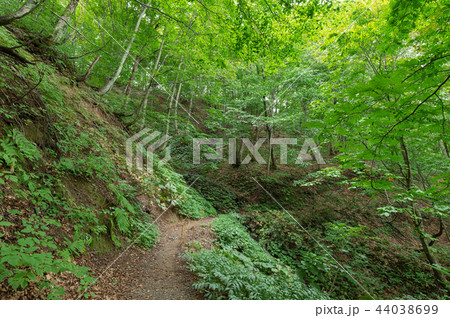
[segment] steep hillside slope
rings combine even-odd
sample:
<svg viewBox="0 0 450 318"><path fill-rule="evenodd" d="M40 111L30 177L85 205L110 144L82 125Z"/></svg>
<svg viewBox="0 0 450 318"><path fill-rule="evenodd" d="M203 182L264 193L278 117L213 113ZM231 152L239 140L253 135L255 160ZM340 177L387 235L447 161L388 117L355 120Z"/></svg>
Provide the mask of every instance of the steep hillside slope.
<svg viewBox="0 0 450 318"><path fill-rule="evenodd" d="M119 253L131 244L148 249L152 248L157 242L158 232L154 217L175 205L183 213L187 213L186 204L194 215L199 212L194 208L203 210L202 201L191 199L197 192L189 190L184 180L168 166L151 174L131 173L127 167L125 157L125 140L130 136L119 121L104 110L103 99L89 87L79 87L72 81L70 71L55 52L40 49L33 43L23 42L28 45L17 49L17 53L32 64L26 63L11 55L0 55L0 210L1 260L0 264L1 298L58 298L95 297L91 292L96 290L105 297L114 297L95 287L85 290ZM0 42L11 47L20 46L14 35L2 27L0 31ZM16 28L15 33L26 37L26 33Z"/></svg>

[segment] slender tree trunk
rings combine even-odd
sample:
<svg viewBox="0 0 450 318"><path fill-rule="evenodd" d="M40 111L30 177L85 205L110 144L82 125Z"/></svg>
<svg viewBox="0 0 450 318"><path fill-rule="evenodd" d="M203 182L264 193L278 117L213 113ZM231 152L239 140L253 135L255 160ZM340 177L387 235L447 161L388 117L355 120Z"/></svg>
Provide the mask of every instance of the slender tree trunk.
<svg viewBox="0 0 450 318"><path fill-rule="evenodd" d="M154 85L155 80L154 78L159 71L168 56L168 54L166 55L160 65L160 61L161 56L164 46L165 40L163 39L161 43L157 58L157 59L153 68L153 70L149 77L151 77L149 85L147 87L144 97L141 102L140 106L136 112L135 119L129 124L126 126L130 126L136 123L139 119L141 113L143 113L144 114L143 118L145 119L145 114L148 102L149 97Z"/></svg>
<svg viewBox="0 0 450 318"><path fill-rule="evenodd" d="M441 149L444 156L450 157L450 153L447 145L443 140L439 140L439 144Z"/></svg>
<svg viewBox="0 0 450 318"><path fill-rule="evenodd" d="M145 5L140 14L131 38L127 47L125 51L122 56L121 60L115 74L114 75L111 79L107 81L105 85L100 90L100 94L104 94L108 93L115 83L120 76L121 73L125 63L130 53L133 44L137 33L139 29L141 22L145 15L147 8Z"/></svg>
<svg viewBox="0 0 450 318"><path fill-rule="evenodd" d="M127 105L133 87L133 83L135 79L138 70L141 63L144 59L142 56L143 50L151 44L149 43L141 47L139 55L136 58L134 62L131 75L128 83L125 88L124 93L126 95L127 99Z"/></svg>
<svg viewBox="0 0 450 318"><path fill-rule="evenodd" d="M411 189L412 185L412 178L411 165L408 152L404 139L403 135L401 138L400 136L400 142L402 153L403 159L406 166L406 177L405 175L406 181L406 187L409 191Z"/></svg>
<svg viewBox="0 0 450 318"><path fill-rule="evenodd" d="M266 176L268 177L270 173L270 169L272 162L272 146L270 142L270 141L272 137L271 130L272 129L268 128L268 132L269 148L269 153L268 155Z"/></svg>
<svg viewBox="0 0 450 318"><path fill-rule="evenodd" d="M230 142L229 151L229 152L233 152L234 151L236 153L229 153L230 163L233 163L233 167L238 169L241 165L244 152L243 139L241 138L236 138L238 139L234 142L234 146L232 147Z"/></svg>
<svg viewBox="0 0 450 318"><path fill-rule="evenodd" d="M421 212L416 207L414 202L412 202L412 212L414 216L413 221L423 251L428 261L432 268L435 278L439 284L446 287L446 280L443 274L434 267L439 265L437 261L431 251L426 239L426 233L423 226L423 220ZM403 136L400 137L400 141L402 152L403 159L407 169L406 174L407 189L408 191L412 189L412 179L411 162L406 144ZM450 288L447 287L448 291Z"/></svg>
<svg viewBox="0 0 450 318"><path fill-rule="evenodd" d="M243 140L241 137L240 142L238 149L239 149L238 154L236 160L236 168L239 168L241 166L243 158L244 158L244 151L245 149Z"/></svg>
<svg viewBox="0 0 450 318"><path fill-rule="evenodd" d="M307 113L307 107L306 103L302 103L303 116L300 116L299 125L299 129L300 131L303 125L303 121L304 122L306 121Z"/></svg>
<svg viewBox="0 0 450 318"><path fill-rule="evenodd" d="M85 82L89 76L95 66L102 57L102 55L99 55L91 64L87 72L82 76L77 79L77 82Z"/></svg>
<svg viewBox="0 0 450 318"><path fill-rule="evenodd" d="M447 290L450 291L450 287L447 286L446 280L442 272L441 272L435 268L439 265L436 259L432 253L428 244L427 244L425 232L423 225L422 215L421 215L420 211L415 210L414 212L418 219L414 221L415 226L417 231L419 235L419 240L421 244L424 253L429 263L432 267L433 273L438 283L445 287L446 286Z"/></svg>
<svg viewBox="0 0 450 318"><path fill-rule="evenodd" d="M47 0L40 0L42 1L34 0L27 0L25 4L18 10L12 13L2 16L0 16L0 26L3 26L11 23L16 20L20 19L26 16L31 13L38 7L46 1Z"/></svg>
<svg viewBox="0 0 450 318"><path fill-rule="evenodd" d="M86 13L87 9L86 11L87 6L88 8L89 0L86 0L80 10L80 15L78 19L75 23L75 26L79 28L81 30L84 24ZM74 30L69 34L68 39L69 40L73 38L76 32L76 30Z"/></svg>
<svg viewBox="0 0 450 318"><path fill-rule="evenodd" d="M185 132L186 136L188 134L188 130L190 123L190 119L192 115L192 110L193 102L194 92L192 89L191 91L189 105L188 112L188 116L186 128Z"/></svg>
<svg viewBox="0 0 450 318"><path fill-rule="evenodd" d="M173 90L170 99L169 107L168 108L167 121L165 133L167 135L169 134L170 122L170 116L172 109L172 105L175 99L174 97L177 91L177 86L178 78L179 74L177 74L175 82L173 85ZM182 61L182 56L180 59L179 67L178 65L178 71L181 67ZM162 145L162 149L165 149L167 145L167 142Z"/></svg>
<svg viewBox="0 0 450 318"><path fill-rule="evenodd" d="M276 164L274 159L273 148L270 142L271 137L272 139L273 131L273 127L271 127L270 123L266 123L266 129L268 134L269 144L269 150L267 164L267 169L266 174L268 177L270 173L270 169L272 166L275 170L276 168ZM263 98L264 114L266 118L267 118L271 117L271 113L272 113L267 104L266 100L266 96L264 94ZM265 78L264 69L260 70L258 66L256 67L257 73L258 75L262 75L263 82L265 82L266 76Z"/></svg>
<svg viewBox="0 0 450 318"><path fill-rule="evenodd" d="M174 112L174 126L176 134L178 135L178 122L177 117L178 105L181 91L182 85L182 83L179 83L178 85L178 89L175 101Z"/></svg>
<svg viewBox="0 0 450 318"><path fill-rule="evenodd" d="M181 82L179 83L178 84L178 89L175 101L174 112L174 126L176 134L178 135L179 131L178 130L178 118L177 120L178 112L178 107L181 90L182 86L182 82ZM180 61L179 70L180 70L183 58L182 57ZM186 71L186 63L185 66L184 71Z"/></svg>
<svg viewBox="0 0 450 318"><path fill-rule="evenodd" d="M130 95L132 90L132 86L136 76L139 66L143 59L141 56L137 56L135 60L130 78L128 83L126 86L125 90L125 94L128 98Z"/></svg>
<svg viewBox="0 0 450 318"><path fill-rule="evenodd" d="M174 96L176 92L176 85L174 84L173 88L173 92L170 98L169 107L168 105L167 120L165 132L165 136L169 134L170 124L170 118L172 107L173 102L174 100ZM167 142L161 146L163 150L166 148L167 144Z"/></svg>
<svg viewBox="0 0 450 318"><path fill-rule="evenodd" d="M56 24L53 34L53 40L58 43L61 42L65 34L65 27L66 23L70 21L70 16L74 14L78 5L80 0L71 0L67 6L64 13L59 19Z"/></svg>

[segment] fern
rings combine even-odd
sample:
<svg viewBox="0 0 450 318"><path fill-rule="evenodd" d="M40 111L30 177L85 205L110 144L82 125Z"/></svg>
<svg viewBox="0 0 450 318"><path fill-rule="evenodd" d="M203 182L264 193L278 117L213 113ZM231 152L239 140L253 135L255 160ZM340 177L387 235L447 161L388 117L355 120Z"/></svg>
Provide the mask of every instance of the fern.
<svg viewBox="0 0 450 318"><path fill-rule="evenodd" d="M33 161L37 161L42 158L41 154L37 147L24 136L20 131L14 129L9 131L6 138L2 139L0 143L2 150L0 153L0 159L3 159L7 166L16 167L18 163L24 162L27 159Z"/></svg>
<svg viewBox="0 0 450 318"><path fill-rule="evenodd" d="M19 151L19 150L15 145L10 139L2 139L0 143L2 150L0 153L0 158L5 162L7 166L14 167L18 162L23 160L23 157Z"/></svg>
<svg viewBox="0 0 450 318"><path fill-rule="evenodd" d="M209 299L324 299L328 297L315 288L306 286L293 272L291 268L269 254L249 235L234 215L221 215L214 222L212 227L218 238L218 243L223 249L203 250L192 255L191 270L195 271L201 280L193 285L196 289L202 290Z"/></svg>
<svg viewBox="0 0 450 318"><path fill-rule="evenodd" d="M37 160L35 161L42 159L41 153L40 152L34 143L30 142L21 132L16 129L14 129L7 135L12 139L19 150L24 156L24 158L31 160Z"/></svg>
<svg viewBox="0 0 450 318"><path fill-rule="evenodd" d="M186 192L186 197L184 200L180 200L177 207L179 212L183 215L187 216L193 219L199 219L204 217L217 215L217 212L214 207L193 188L189 188Z"/></svg>
<svg viewBox="0 0 450 318"><path fill-rule="evenodd" d="M117 224L118 228L120 232L125 234L129 233L130 228L131 224L129 220L128 216L125 210L120 208L115 208L114 211L115 220Z"/></svg>

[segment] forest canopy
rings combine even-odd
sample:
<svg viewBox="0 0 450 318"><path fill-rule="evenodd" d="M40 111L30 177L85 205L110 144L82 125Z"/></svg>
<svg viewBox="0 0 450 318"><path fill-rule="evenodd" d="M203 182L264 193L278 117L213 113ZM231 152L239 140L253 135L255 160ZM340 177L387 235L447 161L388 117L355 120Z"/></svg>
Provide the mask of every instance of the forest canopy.
<svg viewBox="0 0 450 318"><path fill-rule="evenodd" d="M197 219L219 215L211 227L217 237L215 250L190 251L190 267L200 279L194 286L211 299L341 298L447 298L449 285L450 141L448 130L450 98L450 2L446 0L129 0L0 0L1 117L0 166L2 198L18 195L29 201L35 213L23 217L26 222L1 236L0 280L10 296L50 272L56 275L69 271L82 281L79 290L88 299L87 289L95 283L87 267L72 267L71 258L95 247L100 237L119 249L134 240L150 250L158 241L155 227L142 238L139 234L150 222L137 193L146 193L152 205L166 210L173 206L181 217ZM171 164L143 176L126 168L125 140L146 129L168 136L159 145L157 164L171 148ZM27 222L41 225L43 233L50 223L62 225L61 214L70 219L70 238L58 245L55 232L37 242L18 240L27 238ZM225 160L193 161L192 144L196 138L225 140ZM107 193L105 203L99 196L82 203L65 182L74 179ZM0 218L0 228L6 229L22 222L19 216L4 217L11 206L6 207ZM51 279L42 279L52 298L63 294ZM319 150L325 162L296 161L298 152L315 159ZM40 266L26 263L27 255L38 253ZM283 155L282 138L295 139ZM387 261L382 265L375 262L378 251ZM415 277L407 287L403 286L406 275ZM44 185L52 199L46 199L40 190ZM403 265L408 269L405 277L397 278ZM304 140L314 141L308 149L301 147ZM388 264L389 254L395 255L396 265ZM56 251L45 254L48 245ZM76 108L93 105L90 110ZM260 156L251 153L260 148ZM237 241L226 229L232 229Z"/></svg>

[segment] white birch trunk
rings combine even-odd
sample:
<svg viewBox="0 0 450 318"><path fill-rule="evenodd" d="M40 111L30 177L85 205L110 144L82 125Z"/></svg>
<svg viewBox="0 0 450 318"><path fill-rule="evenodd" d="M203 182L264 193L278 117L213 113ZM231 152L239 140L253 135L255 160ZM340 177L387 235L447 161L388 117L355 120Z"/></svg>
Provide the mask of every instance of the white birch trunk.
<svg viewBox="0 0 450 318"><path fill-rule="evenodd" d="M122 57L116 72L112 78L106 82L106 83L100 90L100 94L105 94L110 91L113 86L117 80L119 78L125 63L130 53L133 44L137 33L139 29L141 22L145 15L147 8L148 7L144 7L141 12L140 14L131 38L127 47Z"/></svg>
<svg viewBox="0 0 450 318"><path fill-rule="evenodd" d="M37 0L27 0L25 4L18 10L14 12L7 15L1 16L0 17L0 26L3 26L13 22L14 21L22 18L31 13L38 7L46 1L46 0L39 1Z"/></svg>
<svg viewBox="0 0 450 318"><path fill-rule="evenodd" d="M56 24L53 34L53 40L58 43L64 38L66 27L65 29L66 23L70 22L70 17L75 11L78 5L80 0L71 0L67 6L64 13L59 19Z"/></svg>

